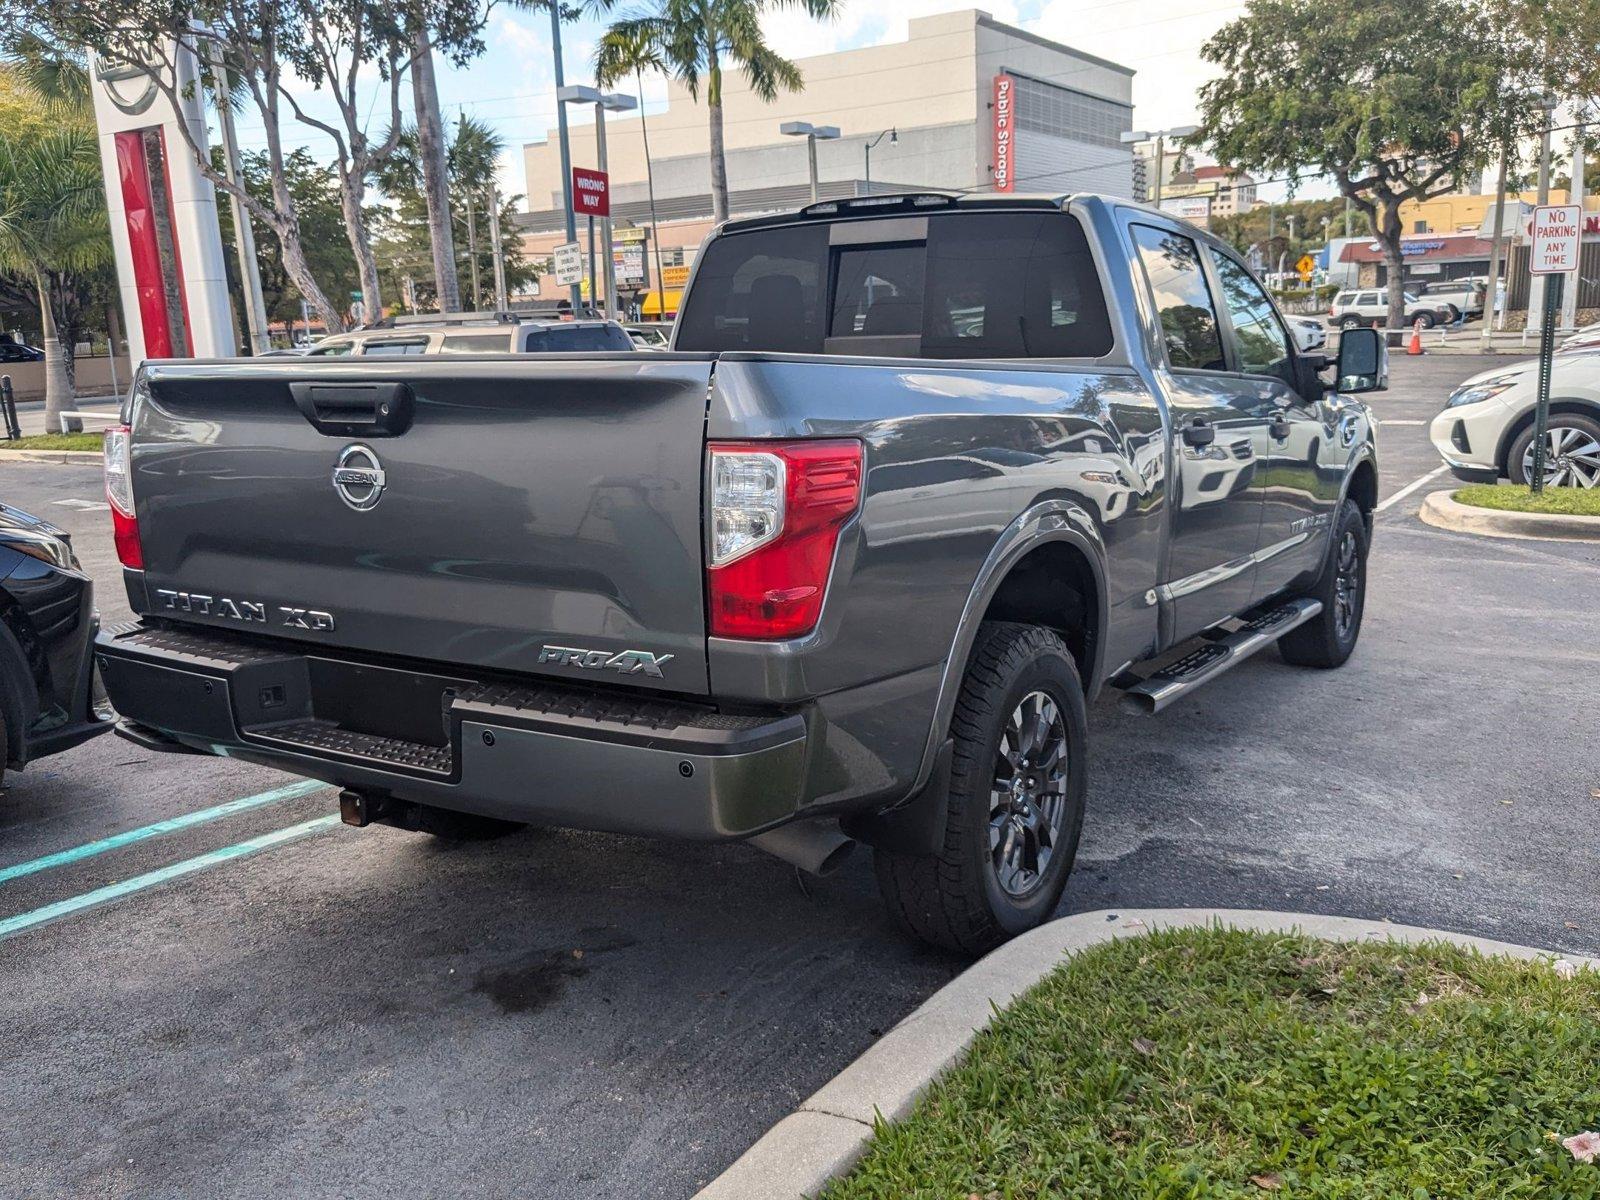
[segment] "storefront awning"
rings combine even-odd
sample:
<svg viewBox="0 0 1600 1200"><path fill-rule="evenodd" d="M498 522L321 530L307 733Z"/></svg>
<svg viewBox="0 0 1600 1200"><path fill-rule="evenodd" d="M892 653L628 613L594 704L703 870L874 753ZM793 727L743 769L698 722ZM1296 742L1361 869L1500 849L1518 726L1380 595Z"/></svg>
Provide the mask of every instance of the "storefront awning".
<svg viewBox="0 0 1600 1200"><path fill-rule="evenodd" d="M678 310L682 296L682 290L667 290L664 294L665 306L663 306L663 292L653 290L644 293L640 311L642 316L663 316L674 315Z"/></svg>

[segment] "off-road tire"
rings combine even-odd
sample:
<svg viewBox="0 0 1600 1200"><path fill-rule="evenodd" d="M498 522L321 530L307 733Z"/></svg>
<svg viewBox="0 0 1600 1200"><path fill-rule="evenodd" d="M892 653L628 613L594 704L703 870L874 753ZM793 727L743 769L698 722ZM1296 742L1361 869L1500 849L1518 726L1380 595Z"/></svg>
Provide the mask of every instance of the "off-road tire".
<svg viewBox="0 0 1600 1200"><path fill-rule="evenodd" d="M947 822L941 851L922 855L876 849L875 868L882 895L896 921L911 935L937 947L976 956L1048 919L1054 913L1075 857L1086 804L1087 727L1083 689L1071 651L1054 631L1021 624L990 622L980 628L955 707L950 730L953 743ZM1036 691L1053 700L1065 731L1066 770L1061 818L1048 863L1038 874L1037 885L1022 899L1008 894L999 882L990 845L991 796L1001 740L1014 709Z"/></svg>
<svg viewBox="0 0 1600 1200"><path fill-rule="evenodd" d="M1352 500L1346 498L1339 511L1334 526L1328 557L1317 583L1306 595L1322 601L1323 609L1317 616L1279 638L1278 647L1282 658L1289 664L1321 668L1336 668L1348 660L1358 640L1364 611L1367 578L1368 526L1359 506ZM1347 536L1354 538L1354 572L1353 619L1341 620L1340 580L1343 569L1341 555Z"/></svg>

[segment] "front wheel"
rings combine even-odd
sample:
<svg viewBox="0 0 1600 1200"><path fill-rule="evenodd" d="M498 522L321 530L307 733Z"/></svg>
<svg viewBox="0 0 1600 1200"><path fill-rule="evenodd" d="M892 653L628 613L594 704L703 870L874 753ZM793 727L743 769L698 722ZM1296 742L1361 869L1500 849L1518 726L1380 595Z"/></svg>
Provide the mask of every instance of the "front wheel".
<svg viewBox="0 0 1600 1200"><path fill-rule="evenodd" d="M1341 318L1339 322L1339 328L1342 330L1351 330L1363 327L1363 321L1357 316L1352 314Z"/></svg>
<svg viewBox="0 0 1600 1200"><path fill-rule="evenodd" d="M952 721L953 753L944 844L938 853L920 855L881 850L875 852L876 875L886 902L899 923L912 935L928 943L965 954L979 954L1049 919L1058 904L1075 856L1086 804L1087 725L1082 687L1071 652L1056 633L1040 627L994 622L983 624L971 655Z"/></svg>
<svg viewBox="0 0 1600 1200"><path fill-rule="evenodd" d="M1545 486L1600 488L1600 422L1578 414L1560 413L1549 416L1546 429ZM1513 442L1508 455L1509 474L1513 483L1528 484L1533 476L1533 426L1529 425Z"/></svg>
<svg viewBox="0 0 1600 1200"><path fill-rule="evenodd" d="M1309 595L1323 603L1319 615L1285 634L1278 642L1281 657L1290 664L1326 668L1340 667L1351 655L1358 639L1364 612L1369 528L1358 504L1347 498L1340 508L1333 532L1333 545L1323 573Z"/></svg>

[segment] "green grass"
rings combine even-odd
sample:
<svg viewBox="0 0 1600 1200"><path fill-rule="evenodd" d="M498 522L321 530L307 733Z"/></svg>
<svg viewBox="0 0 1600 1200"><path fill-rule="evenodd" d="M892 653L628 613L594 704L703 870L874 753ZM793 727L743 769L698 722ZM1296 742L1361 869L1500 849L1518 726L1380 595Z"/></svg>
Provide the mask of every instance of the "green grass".
<svg viewBox="0 0 1600 1200"><path fill-rule="evenodd" d="M0 440L0 451L9 450L78 450L100 452L103 447L104 437L102 433L81 432L77 433L28 435L18 440Z"/></svg>
<svg viewBox="0 0 1600 1200"><path fill-rule="evenodd" d="M1536 498L1527 485L1472 485L1455 491L1452 498L1465 505L1508 511L1548 514L1600 516L1600 488L1592 489L1571 487L1547 488Z"/></svg>
<svg viewBox="0 0 1600 1200"><path fill-rule="evenodd" d="M1248 1197L1305 1200L1571 1200L1600 1196L1600 1163L1582 1164L1554 1140L1600 1126L1600 971L1562 981L1548 963L1487 959L1446 946L1408 948L1210 929L1167 932L1102 945L1075 957L1005 1011L977 1038L967 1059L927 1092L905 1123L881 1125L857 1170L823 1191L826 1200L969 1200L1211 1200Z"/></svg>

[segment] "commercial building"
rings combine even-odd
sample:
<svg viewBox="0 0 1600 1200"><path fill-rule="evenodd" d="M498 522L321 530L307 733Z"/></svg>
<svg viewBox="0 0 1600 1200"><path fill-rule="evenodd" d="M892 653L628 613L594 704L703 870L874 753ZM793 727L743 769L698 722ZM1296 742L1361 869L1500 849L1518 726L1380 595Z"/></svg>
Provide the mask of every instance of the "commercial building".
<svg viewBox="0 0 1600 1200"><path fill-rule="evenodd" d="M724 122L731 216L787 210L809 203L811 193L806 140L780 133L780 124L793 121L837 127L841 136L817 142L818 194L823 199L909 189L1133 193L1132 154L1120 136L1132 127L1132 70L1000 22L978 9L912 19L907 40L796 60L806 85L767 104L752 93L742 75L731 71L724 76ZM650 315L671 310L695 252L711 228L707 112L679 83L670 84L667 109L647 115L666 296L657 294L656 247L648 243L650 209L640 122L636 114L608 118L606 130L620 293ZM551 129L544 140L524 146L529 211L517 219L527 252L537 262L565 240L558 135ZM573 165L593 168L597 160L593 125L573 123L570 133ZM563 293L549 273L541 280L540 299L552 303ZM1004 138L997 137L997 115L1011 118ZM573 108L574 122L589 110Z"/></svg>
<svg viewBox="0 0 1600 1200"><path fill-rule="evenodd" d="M1494 193L1483 194L1449 193L1424 201L1406 201L1400 208L1401 228L1407 234L1447 234L1469 231L1486 231L1492 226L1491 211L1497 202ZM1537 201L1537 193L1530 189L1508 197L1508 214L1513 206L1519 199L1531 216L1531 208ZM1554 188L1549 191L1549 204L1564 204L1569 201L1566 189ZM1586 207L1592 209L1597 206L1591 197Z"/></svg>

